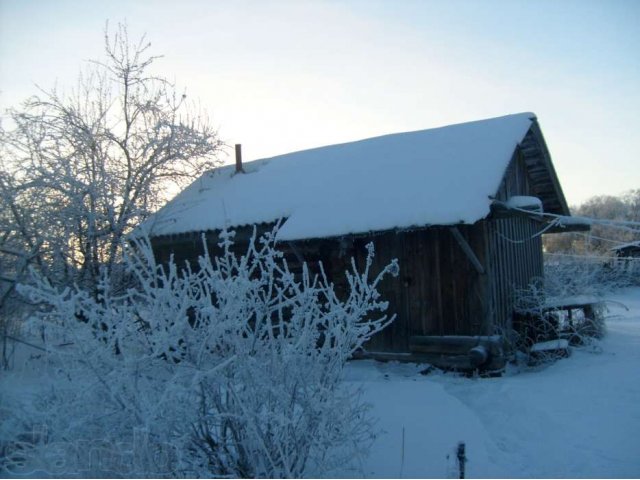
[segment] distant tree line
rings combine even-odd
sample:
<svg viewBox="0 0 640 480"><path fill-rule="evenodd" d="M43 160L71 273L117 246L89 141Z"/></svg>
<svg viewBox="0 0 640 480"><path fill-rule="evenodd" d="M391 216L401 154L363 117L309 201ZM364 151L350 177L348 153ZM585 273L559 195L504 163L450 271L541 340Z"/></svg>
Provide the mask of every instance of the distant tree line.
<svg viewBox="0 0 640 480"><path fill-rule="evenodd" d="M635 241L640 241L640 227L634 226L629 227L605 225L596 223L592 227L590 232L576 232L544 235L543 241L545 252L552 253L588 254L607 255L611 253L611 249L618 245ZM640 222L640 189L633 189L619 196L605 195L595 196L578 206L571 207L572 215L605 220L612 220L624 222Z"/></svg>

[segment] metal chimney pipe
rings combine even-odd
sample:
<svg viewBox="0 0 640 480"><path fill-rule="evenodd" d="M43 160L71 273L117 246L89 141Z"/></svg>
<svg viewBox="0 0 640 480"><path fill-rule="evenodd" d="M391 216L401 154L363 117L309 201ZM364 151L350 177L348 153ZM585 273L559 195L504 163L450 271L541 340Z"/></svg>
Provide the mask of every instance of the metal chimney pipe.
<svg viewBox="0 0 640 480"><path fill-rule="evenodd" d="M236 167L235 172L238 173L244 173L244 172L242 164L242 159L241 144L235 144L235 153Z"/></svg>

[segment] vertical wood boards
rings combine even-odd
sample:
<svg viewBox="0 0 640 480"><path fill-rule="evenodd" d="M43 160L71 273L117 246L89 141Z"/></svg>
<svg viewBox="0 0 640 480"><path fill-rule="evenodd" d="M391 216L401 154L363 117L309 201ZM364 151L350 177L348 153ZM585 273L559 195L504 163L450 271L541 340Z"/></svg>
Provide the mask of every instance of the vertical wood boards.
<svg viewBox="0 0 640 480"><path fill-rule="evenodd" d="M542 226L536 222L525 217L515 217L506 219L497 219L489 222L489 254L492 267L491 284L492 291L491 300L494 304L490 307L495 311L496 326L506 329L511 329L511 316L513 311L514 291L520 288L525 288L534 278L543 276L542 246L541 238L538 234Z"/></svg>
<svg viewBox="0 0 640 480"><path fill-rule="evenodd" d="M413 335L474 335L489 334L490 327L487 315L489 292L487 275L480 274L463 251L448 227L432 227L415 231L389 232L364 239L357 239L354 243L356 252L363 252L366 241L373 241L377 254L375 265L380 269L394 258L398 258L400 267L399 278L386 278L380 286L381 295L389 302L389 310L397 315L396 322L372 340L367 347L370 351L401 352L409 351L408 339ZM486 234L483 222L472 226L459 224L458 228L481 262L485 262L485 244ZM362 253L356 253L359 265L363 267Z"/></svg>
<svg viewBox="0 0 640 480"><path fill-rule="evenodd" d="M496 326L503 329L510 329L515 289L524 288L536 278L543 276L542 241L539 233L544 225L530 218L523 216L515 216L506 218L487 220L489 263L492 269L490 280L491 291L490 298L492 304L489 308L494 311ZM496 196L497 200L505 201L515 195L535 195L534 186L531 180L525 158L520 149L516 149Z"/></svg>
<svg viewBox="0 0 640 480"><path fill-rule="evenodd" d="M397 316L395 322L373 339L368 346L370 351L409 352L409 337L417 335L478 335L492 333L487 316L490 291L487 273L481 274L469 259L452 233L450 227L438 226L410 231L390 231L369 236L290 242L279 244L292 272L299 274L302 270L302 259L306 262L312 272L319 272L320 262L339 296L346 296L348 292L345 271L350 271L352 256L360 272L364 268L367 254L366 243L373 242L376 254L371 269L372 278L394 259L398 259L400 270L398 278L387 276L378 287L381 295L389 304L388 314ZM154 249L159 262L167 262L171 254L179 265L188 260L194 265L197 258L203 251L201 239L196 235L165 246L157 245ZM459 232L483 266L487 266L487 229L483 221L473 225L457 225ZM211 254L215 255L216 234L207 237ZM247 233L237 247L237 252L242 252L246 245Z"/></svg>

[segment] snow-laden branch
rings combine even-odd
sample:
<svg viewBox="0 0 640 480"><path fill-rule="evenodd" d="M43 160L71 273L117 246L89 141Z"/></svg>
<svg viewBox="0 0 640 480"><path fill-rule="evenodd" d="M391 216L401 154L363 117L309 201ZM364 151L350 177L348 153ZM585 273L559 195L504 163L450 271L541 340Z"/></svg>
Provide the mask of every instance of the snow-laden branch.
<svg viewBox="0 0 640 480"><path fill-rule="evenodd" d="M134 427L144 429L157 441L169 442L179 453L171 467L171 476L293 477L327 474L335 468L355 465L372 440L372 423L357 391L348 390L341 384L343 368L351 353L394 319L383 314L387 306L376 289L384 276L399 273L396 261L379 272L372 272L373 246L368 246L367 262L361 272L354 265L347 275L350 291L345 299L338 298L322 270L313 274L305 265L301 275L294 275L275 245L275 231L251 240L243 256L234 254L233 232L222 232L220 244L222 255L213 258L207 249L196 265L156 264L148 244L140 240L126 250L125 264L135 288L116 292L106 276L101 277L97 296L76 287L59 290L45 279L36 277L34 284L20 290L43 307L38 326L47 330L45 335L74 343L62 350L49 349L50 358L66 372L67 385L56 385L42 413L53 434L76 439L90 434L123 442ZM59 404L73 411L79 421L70 425ZM152 467L136 474L158 474Z"/></svg>
<svg viewBox="0 0 640 480"><path fill-rule="evenodd" d="M35 243L41 243L36 263L41 272L60 285L79 283L95 291L101 265L114 272L122 256L119 247L124 236L166 201L166 191L172 185L182 186L219 163L217 156L222 146L215 129L210 126L205 115L190 108L185 96L165 79L150 74L148 70L158 57L150 55L148 41L130 41L126 26L119 25L112 35L105 34L106 58L104 62L93 62L80 76L76 87L70 90L42 89L19 107L9 111L12 129L5 131L0 128L0 171L0 199L2 231L11 230L11 247L27 250Z"/></svg>

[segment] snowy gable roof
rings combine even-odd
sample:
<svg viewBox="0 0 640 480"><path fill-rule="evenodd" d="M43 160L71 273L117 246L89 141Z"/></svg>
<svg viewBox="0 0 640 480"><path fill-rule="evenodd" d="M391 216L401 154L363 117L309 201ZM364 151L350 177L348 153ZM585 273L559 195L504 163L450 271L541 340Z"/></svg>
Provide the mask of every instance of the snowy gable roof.
<svg viewBox="0 0 640 480"><path fill-rule="evenodd" d="M531 112L420 131L394 134L287 154L243 164L246 173L235 174L235 166L225 166L206 173L166 205L146 222L151 236L158 236L219 229L286 219L278 234L280 240L287 240L329 237L391 229L476 222L490 214L490 196L495 195L507 167L518 144L527 133L536 117Z"/></svg>

